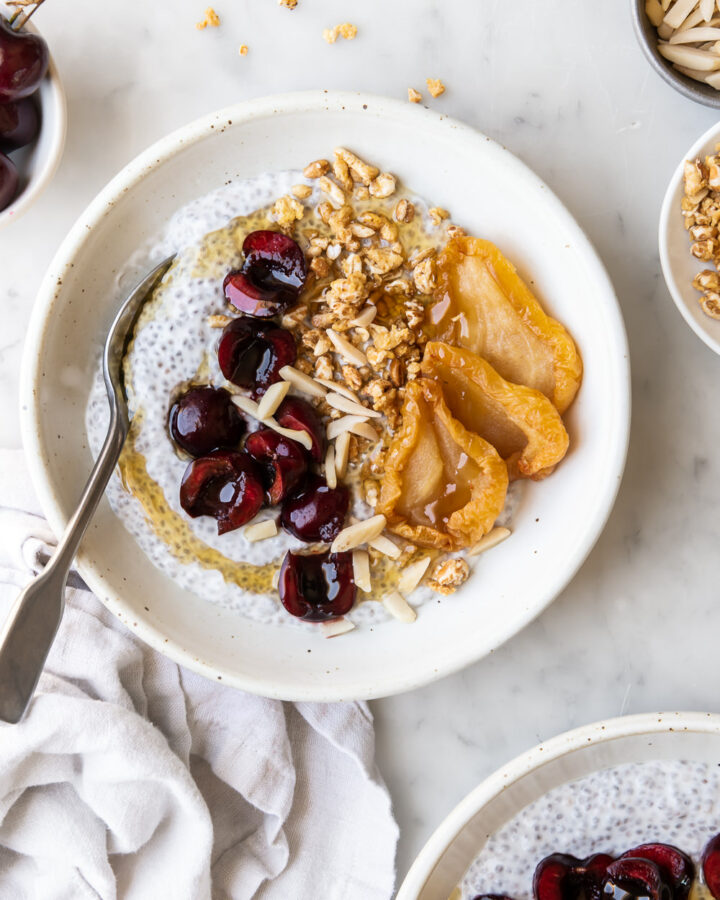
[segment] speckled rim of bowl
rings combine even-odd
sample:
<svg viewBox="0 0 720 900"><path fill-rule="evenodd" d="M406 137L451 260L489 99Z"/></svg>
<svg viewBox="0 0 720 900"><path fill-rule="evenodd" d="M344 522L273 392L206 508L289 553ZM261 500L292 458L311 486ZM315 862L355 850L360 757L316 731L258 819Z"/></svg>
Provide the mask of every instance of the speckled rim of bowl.
<svg viewBox="0 0 720 900"><path fill-rule="evenodd" d="M680 215L678 191L682 192L684 163L688 159L693 159L702 154L703 148L711 147L720 140L720 123L716 123L703 134L683 155L671 177L662 203L658 228L658 242L660 259L663 276L674 303L684 319L693 331L711 350L720 356L720 338L712 334L710 328L717 330L717 322L706 316L693 316L684 299L672 266L669 249L670 216ZM690 257L690 240L686 251ZM700 309L698 304L695 309Z"/></svg>
<svg viewBox="0 0 720 900"><path fill-rule="evenodd" d="M720 93L709 85L705 85L686 76L674 69L670 63L662 57L657 48L657 31L645 14L645 0L631 0L631 9L635 34L646 58L655 71L669 84L684 96L694 101L713 108L720 108Z"/></svg>
<svg viewBox="0 0 720 900"><path fill-rule="evenodd" d="M31 178L23 190L9 206L0 212L0 228L7 226L18 219L39 197L54 177L62 157L65 144L67 125L67 108L66 97L57 67L50 53L48 71L39 88L41 96L41 132L50 125L52 129L49 146L41 167L34 171ZM28 32L41 35L38 29L32 20L25 27ZM0 5L0 15L7 15L7 8ZM47 115L52 108L52 118Z"/></svg>
<svg viewBox="0 0 720 900"><path fill-rule="evenodd" d="M488 777L456 806L435 831L423 847L401 884L395 900L446 900L434 890L431 894L424 891L433 887L429 882L437 875L444 858L452 852L453 846L472 819L516 782L558 760L584 751L591 747L629 738L640 738L676 732L720 736L720 714L693 712L651 712L615 718L580 727L557 736L518 756Z"/></svg>

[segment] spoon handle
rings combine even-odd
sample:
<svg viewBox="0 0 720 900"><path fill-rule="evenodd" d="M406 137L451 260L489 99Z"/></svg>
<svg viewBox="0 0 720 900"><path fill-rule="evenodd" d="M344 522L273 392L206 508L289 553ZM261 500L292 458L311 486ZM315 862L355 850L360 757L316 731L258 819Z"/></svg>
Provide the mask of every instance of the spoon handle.
<svg viewBox="0 0 720 900"><path fill-rule="evenodd" d="M43 571L28 584L17 598L0 632L0 721L16 723L21 719L31 699L62 617L64 606L64 590L69 570L79 545L119 458L127 433L127 423L118 412L116 404L112 404L111 421L102 450L94 466L76 510L68 523L55 552Z"/></svg>

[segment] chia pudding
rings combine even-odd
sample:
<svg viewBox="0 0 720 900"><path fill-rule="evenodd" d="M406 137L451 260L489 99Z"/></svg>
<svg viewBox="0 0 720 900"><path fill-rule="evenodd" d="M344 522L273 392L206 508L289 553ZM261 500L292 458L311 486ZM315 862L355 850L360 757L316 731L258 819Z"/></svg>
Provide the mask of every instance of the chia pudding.
<svg viewBox="0 0 720 900"><path fill-rule="evenodd" d="M533 896L533 875L538 862L552 854L570 854L581 859L602 853L617 857L642 844L661 843L679 848L692 858L699 871L701 856L709 840L720 831L720 765L688 761L656 761L626 764L602 770L555 788L528 806L491 836L471 864L452 900L466 900L492 893L506 895L516 900L531 900Z"/></svg>

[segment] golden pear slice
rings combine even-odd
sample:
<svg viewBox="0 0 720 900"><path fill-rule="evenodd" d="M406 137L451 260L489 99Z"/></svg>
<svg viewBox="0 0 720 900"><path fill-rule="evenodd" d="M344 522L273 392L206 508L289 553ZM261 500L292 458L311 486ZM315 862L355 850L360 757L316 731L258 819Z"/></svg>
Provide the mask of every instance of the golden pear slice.
<svg viewBox="0 0 720 900"><path fill-rule="evenodd" d="M582 376L582 362L571 336L559 322L545 314L539 302L517 273L515 268L491 242L462 235L451 238L438 258L438 286L435 292L435 301L430 310L428 332L432 338L464 347L484 358L506 379L515 384L524 384L539 391L551 400L561 414L568 408L579 388Z"/></svg>
<svg viewBox="0 0 720 900"><path fill-rule="evenodd" d="M418 545L446 550L459 550L473 545L490 530L504 506L508 482L507 466L493 447L481 437L470 432L450 414L438 385L426 378L420 378L407 385L402 413L402 423L386 454L384 479L376 512L386 516L391 531Z"/></svg>
<svg viewBox="0 0 720 900"><path fill-rule="evenodd" d="M429 342L425 348L421 373L441 386L444 399L452 415L470 431L475 432L495 447L508 466L510 477L531 477L537 479L547 476L566 454L569 438L559 413L545 395L532 388L508 382L485 360L468 350L439 342Z"/></svg>

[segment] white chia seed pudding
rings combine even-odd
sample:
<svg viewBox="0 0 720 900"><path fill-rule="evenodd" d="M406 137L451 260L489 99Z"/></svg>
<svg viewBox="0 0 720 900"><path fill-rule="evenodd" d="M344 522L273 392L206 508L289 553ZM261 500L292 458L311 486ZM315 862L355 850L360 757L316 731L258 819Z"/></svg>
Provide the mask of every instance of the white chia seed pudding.
<svg viewBox="0 0 720 900"><path fill-rule="evenodd" d="M692 857L697 865L706 842L720 831L720 765L687 761L647 761L605 769L555 788L520 812L489 839L469 868L461 883L459 898L471 900L478 894L496 893L505 894L516 900L531 900L533 874L538 862L551 853L566 853L581 858L602 852L617 856L642 843L659 842L674 845Z"/></svg>

